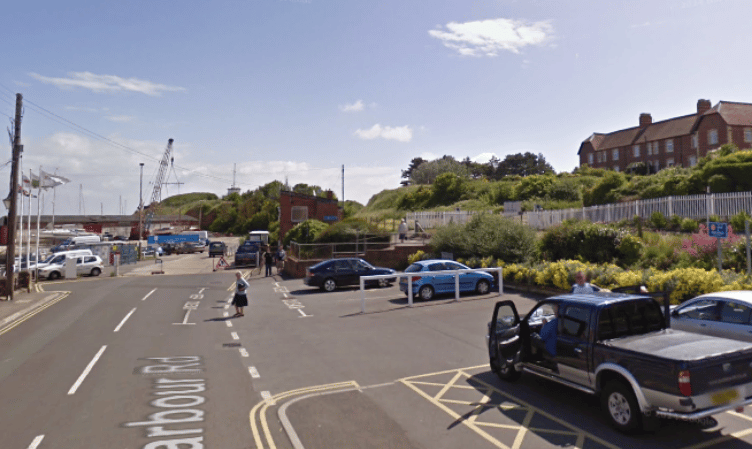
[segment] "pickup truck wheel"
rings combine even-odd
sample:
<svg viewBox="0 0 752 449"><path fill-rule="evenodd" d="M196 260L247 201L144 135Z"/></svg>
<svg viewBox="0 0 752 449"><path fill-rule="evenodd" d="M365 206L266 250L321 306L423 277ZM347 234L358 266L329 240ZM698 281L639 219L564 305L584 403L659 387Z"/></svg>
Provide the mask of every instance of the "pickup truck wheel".
<svg viewBox="0 0 752 449"><path fill-rule="evenodd" d="M419 290L419 296L421 300L429 300L433 297L434 293L434 291L432 287L428 285L423 285Z"/></svg>
<svg viewBox="0 0 752 449"><path fill-rule="evenodd" d="M618 430L624 433L631 433L638 430L641 412L631 388L620 381L611 381L605 387L602 394L602 405L612 425Z"/></svg>
<svg viewBox="0 0 752 449"><path fill-rule="evenodd" d="M521 377L521 372L516 369L511 361L505 360L500 360L496 362L498 366L496 372L499 378L503 380L508 382L512 382L517 380Z"/></svg>
<svg viewBox="0 0 752 449"><path fill-rule="evenodd" d="M476 285L476 293L481 294L479 295L488 294L490 290L490 284L488 281L484 280L480 280Z"/></svg>
<svg viewBox="0 0 752 449"><path fill-rule="evenodd" d="M336 289L337 285L335 280L331 278L327 278L323 283L322 286L323 290L327 291L328 292L332 292Z"/></svg>

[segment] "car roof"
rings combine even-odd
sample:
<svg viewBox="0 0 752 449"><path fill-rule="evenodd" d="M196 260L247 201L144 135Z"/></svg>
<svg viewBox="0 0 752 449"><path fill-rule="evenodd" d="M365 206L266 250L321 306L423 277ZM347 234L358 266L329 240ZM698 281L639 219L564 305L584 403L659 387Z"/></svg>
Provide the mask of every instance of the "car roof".
<svg viewBox="0 0 752 449"><path fill-rule="evenodd" d="M752 291L723 291L719 292L709 293L698 296L693 299L708 298L714 298L727 299L734 300L747 303L752 304Z"/></svg>
<svg viewBox="0 0 752 449"><path fill-rule="evenodd" d="M625 293L603 292L596 292L592 293L576 293L559 295L547 298L547 300L572 302L590 305L608 305L634 299L647 299L651 298L650 296Z"/></svg>
<svg viewBox="0 0 752 449"><path fill-rule="evenodd" d="M435 263L453 262L458 263L460 263L449 259L430 259L426 260L420 260L413 263L416 264L426 266Z"/></svg>

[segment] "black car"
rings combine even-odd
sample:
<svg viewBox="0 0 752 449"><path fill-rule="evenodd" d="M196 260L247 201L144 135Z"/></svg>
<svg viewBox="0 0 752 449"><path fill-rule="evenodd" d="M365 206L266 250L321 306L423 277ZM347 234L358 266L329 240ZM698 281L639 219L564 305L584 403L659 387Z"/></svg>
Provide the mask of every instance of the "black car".
<svg viewBox="0 0 752 449"><path fill-rule="evenodd" d="M225 256L226 247L225 243L219 241L209 242L209 257L214 258L212 257L219 256Z"/></svg>
<svg viewBox="0 0 752 449"><path fill-rule="evenodd" d="M326 291L330 292L334 290L339 286L356 285L360 285L360 276L395 274L395 270L387 268L375 267L364 260L359 258L339 258L324 261L310 267L306 271L306 276L304 281L306 285L318 287ZM374 286L385 287L394 282L396 278L385 278L376 280L370 280L366 282L366 286Z"/></svg>

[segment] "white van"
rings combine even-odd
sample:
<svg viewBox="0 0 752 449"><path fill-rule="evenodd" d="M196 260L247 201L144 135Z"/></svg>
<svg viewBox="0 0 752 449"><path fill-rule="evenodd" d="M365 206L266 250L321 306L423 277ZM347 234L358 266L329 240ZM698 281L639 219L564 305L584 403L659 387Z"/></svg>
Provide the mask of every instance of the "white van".
<svg viewBox="0 0 752 449"><path fill-rule="evenodd" d="M70 250L74 248L78 245L92 244L101 242L100 236L96 235L82 235L69 238L64 241L55 247L51 248L51 251L56 253L61 251Z"/></svg>
<svg viewBox="0 0 752 449"><path fill-rule="evenodd" d="M91 250L70 250L68 251L63 251L55 253L51 255L46 259L42 261L38 264L38 268L43 268L52 265L63 265L67 259L75 258L79 256L92 256L93 254ZM32 270L36 267L32 265Z"/></svg>

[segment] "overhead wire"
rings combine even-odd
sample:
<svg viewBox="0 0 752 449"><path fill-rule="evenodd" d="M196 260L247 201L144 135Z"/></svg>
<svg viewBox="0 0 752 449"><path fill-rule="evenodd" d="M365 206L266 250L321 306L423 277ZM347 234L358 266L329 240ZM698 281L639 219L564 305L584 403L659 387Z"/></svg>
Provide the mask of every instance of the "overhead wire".
<svg viewBox="0 0 752 449"><path fill-rule="evenodd" d="M145 157L153 161L161 163L161 157L157 157L137 150L88 129L59 115L24 97L24 102L31 105L29 109L37 113L48 119L95 139L125 151ZM224 183L232 183L229 179L218 176L200 172L200 168L192 169L175 164L174 167L187 172L198 177L220 181ZM337 167L325 167L323 168L311 168L303 170L285 170L285 174L289 172L294 173L299 172L318 171L340 169ZM246 187L260 187L263 185L257 184L252 184L236 183L236 185ZM13 91L6 86L0 83L0 87L15 95ZM13 103L0 97L0 100L5 102L13 106Z"/></svg>

